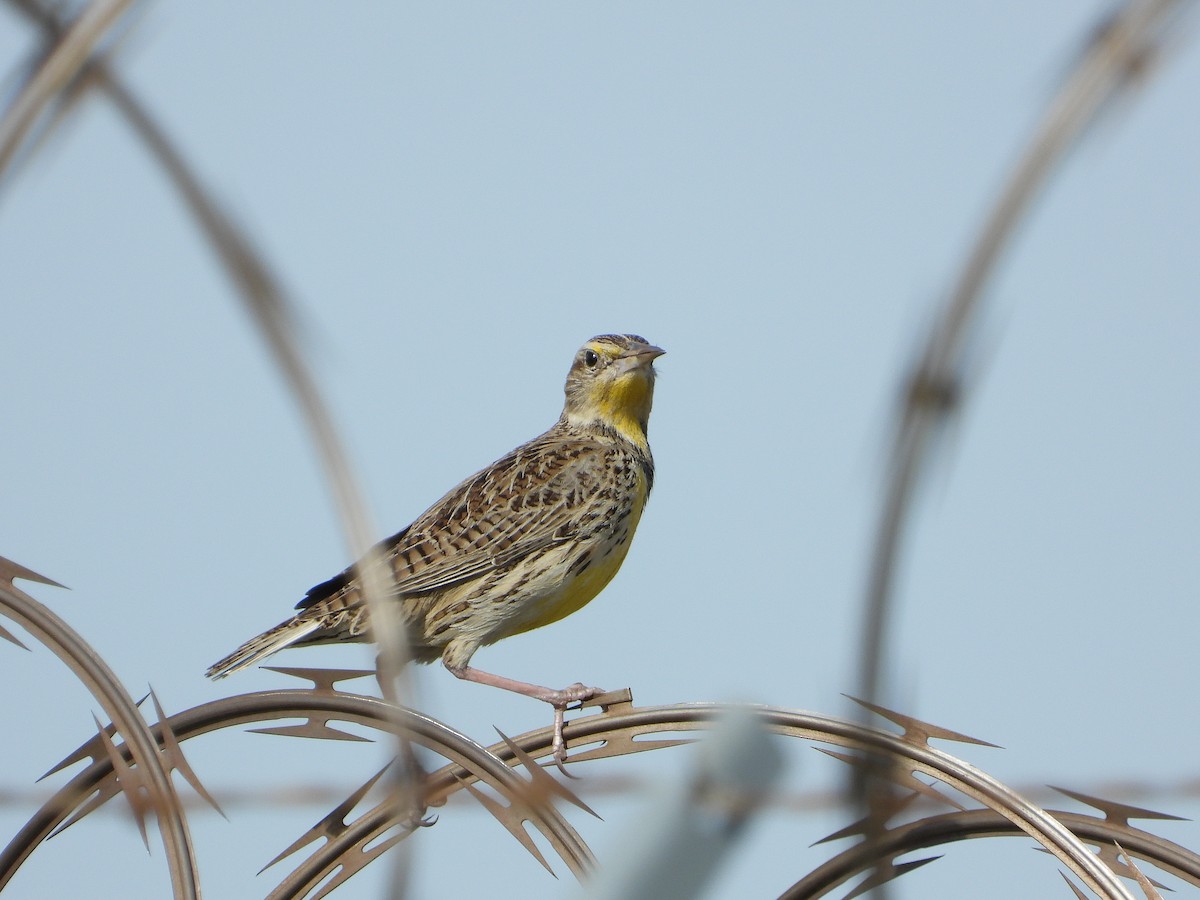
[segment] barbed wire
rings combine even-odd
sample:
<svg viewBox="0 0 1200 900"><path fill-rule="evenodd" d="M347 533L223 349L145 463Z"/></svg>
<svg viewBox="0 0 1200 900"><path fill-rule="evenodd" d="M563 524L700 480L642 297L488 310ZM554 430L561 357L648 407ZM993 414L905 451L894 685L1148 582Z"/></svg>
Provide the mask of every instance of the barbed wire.
<svg viewBox="0 0 1200 900"><path fill-rule="evenodd" d="M414 802L396 803L396 786L417 790L409 778L394 779L385 800L351 820L350 814L384 776L382 771L360 786L323 783L207 789L194 780L176 742L219 728L307 716L301 725L276 725L258 730L309 737L330 736L330 720L340 717L390 734L404 756L409 739L437 749L450 763L426 777L424 803L486 810L503 824L549 869L524 829L532 822L575 875L585 874L594 866L590 850L553 803L563 799L590 812L584 798L643 794L658 777L599 775L569 791L542 771L536 761L550 751L546 729L485 747L416 711L334 688L340 674L305 670L315 680L313 689L237 695L168 717L158 708L159 723L149 729L128 699L109 713L113 721L59 766L87 763L59 792L17 787L0 788L0 808L35 808L34 819L5 850L10 875L42 840L99 810L117 812L106 800L124 794L141 820L147 793L169 798L150 806L160 814L176 897L199 895L184 813L202 804L261 810L334 806L334 810L269 864L318 844L271 896L323 896L425 824ZM1166 797L1175 803L1200 797L1200 776L1164 783L1119 776L1090 786L1086 794L1030 785L1016 790L928 745L929 739L970 739L866 704L902 728L901 735L830 717L763 707L754 710L766 729L839 748L827 754L891 782L867 825L854 824L830 837L862 837L860 842L797 882L788 896L814 896L871 867L873 887L928 861L897 864L899 854L934 843L1004 833L1030 834L1101 897L1129 897L1116 875L1141 875L1107 843L1117 836L1136 854L1185 877L1200 879L1200 857L1129 826L1129 818L1173 818L1129 805ZM901 534L933 434L960 401L963 361L972 311L1012 225L1053 163L1110 97L1141 76L1162 32L1161 22L1181 3L1154 0L1125 4L1094 36L1079 67L1081 82L1049 116L1048 135L1033 144L1027 170L987 227L948 305L945 323L934 331L902 398L893 487L883 511L868 606L877 610L864 642L863 694L875 698L884 673L887 606ZM285 298L265 261L212 199L135 99L115 81L94 49L128 4L115 0L85 4L73 22L59 21L48 5L22 0L13 5L39 18L47 35L27 79L0 124L0 176L86 87L104 90L167 171L240 291L307 415L356 550L370 544L363 508L328 413L297 349ZM633 740L641 736L708 728L723 708L706 703L636 709L629 695L598 702L603 712L570 723L575 763L676 746L681 739ZM845 791L777 792L760 800L769 808L802 813L846 809ZM76 671L104 662L83 642L60 641L55 653ZM987 807L946 812L946 798L914 775L919 771ZM1104 817L1042 810L1064 794L1101 811ZM18 614L39 608L13 587L11 578L33 575L19 566L4 579ZM180 771L199 793L172 799L171 770ZM48 645L71 633L65 623L47 618ZM907 816L938 809L922 820L889 825L902 807ZM389 669L399 669L403 648L383 653ZM1081 838L1102 847L1099 856L1084 848ZM385 693L394 690L395 672L383 679ZM874 769L878 757L888 759L887 769ZM114 676L110 693L124 695Z"/></svg>

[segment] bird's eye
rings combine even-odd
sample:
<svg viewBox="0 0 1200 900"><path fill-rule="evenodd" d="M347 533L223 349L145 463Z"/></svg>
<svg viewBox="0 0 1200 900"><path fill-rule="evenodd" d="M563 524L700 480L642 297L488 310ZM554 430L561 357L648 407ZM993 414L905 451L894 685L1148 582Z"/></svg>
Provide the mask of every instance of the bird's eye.
<svg viewBox="0 0 1200 900"><path fill-rule="evenodd" d="M584 364L590 368L594 368L599 362L599 355L594 351L589 349L584 352Z"/></svg>

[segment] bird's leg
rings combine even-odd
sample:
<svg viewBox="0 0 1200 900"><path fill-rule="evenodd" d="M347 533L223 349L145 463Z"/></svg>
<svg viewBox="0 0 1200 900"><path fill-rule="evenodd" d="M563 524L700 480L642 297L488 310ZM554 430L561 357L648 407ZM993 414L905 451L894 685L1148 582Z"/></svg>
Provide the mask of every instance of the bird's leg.
<svg viewBox="0 0 1200 900"><path fill-rule="evenodd" d="M555 763L563 773L567 774L563 766L566 759L566 746L563 734L565 710L570 703L584 701L604 693L603 689L577 683L558 690L497 675L468 666L457 667L444 663L445 667L458 678L515 692L550 704L554 710L554 733L552 747Z"/></svg>

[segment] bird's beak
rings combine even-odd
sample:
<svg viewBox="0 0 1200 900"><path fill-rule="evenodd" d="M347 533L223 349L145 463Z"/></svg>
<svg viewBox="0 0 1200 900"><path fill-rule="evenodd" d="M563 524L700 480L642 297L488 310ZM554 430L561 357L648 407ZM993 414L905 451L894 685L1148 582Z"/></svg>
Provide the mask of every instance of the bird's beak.
<svg viewBox="0 0 1200 900"><path fill-rule="evenodd" d="M635 348L631 348L623 352L617 359L614 368L618 375L622 376L635 372L654 374L654 370L651 365L655 359L666 352L660 348L652 345L644 345Z"/></svg>
<svg viewBox="0 0 1200 900"><path fill-rule="evenodd" d="M650 364L653 360L665 354L666 351L656 346L651 345L647 345L636 348L632 348L621 354L621 359L635 360L638 365Z"/></svg>

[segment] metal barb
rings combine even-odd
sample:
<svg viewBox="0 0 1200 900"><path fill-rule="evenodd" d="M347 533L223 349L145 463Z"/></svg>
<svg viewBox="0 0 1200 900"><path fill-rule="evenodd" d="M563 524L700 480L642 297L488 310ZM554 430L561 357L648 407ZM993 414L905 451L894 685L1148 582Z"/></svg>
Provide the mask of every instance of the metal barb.
<svg viewBox="0 0 1200 900"><path fill-rule="evenodd" d="M116 796L121 790L114 775L110 772L101 783L94 788L93 793L85 802L79 802L72 814L64 820L47 835L47 839L51 839L57 836Z"/></svg>
<svg viewBox="0 0 1200 900"><path fill-rule="evenodd" d="M103 744L98 736L89 739L40 776L37 780L39 782L73 765L86 759L97 761L104 756ZM105 732L111 737L115 732L115 726L110 724L104 727Z"/></svg>
<svg viewBox="0 0 1200 900"><path fill-rule="evenodd" d="M16 579L25 580L65 589L70 589L51 579L33 571L11 560L0 556L0 580L7 582L11 588L16 586L12 583Z"/></svg>
<svg viewBox="0 0 1200 900"><path fill-rule="evenodd" d="M878 802L870 814L814 842L809 846L815 846L853 836L864 836L883 829L889 821L911 804L920 794L916 791L906 794L892 794L888 799Z"/></svg>
<svg viewBox="0 0 1200 900"><path fill-rule="evenodd" d="M309 718L302 724L249 729L248 732L273 735L297 737L311 739L362 742L373 742L373 739L334 728L328 725L330 719L316 718Z"/></svg>
<svg viewBox="0 0 1200 900"><path fill-rule="evenodd" d="M258 875L265 871L302 848L321 838L331 839L345 832L348 828L346 818L392 765L391 761L364 784L314 825L292 844L260 869Z"/></svg>
<svg viewBox="0 0 1200 900"><path fill-rule="evenodd" d="M1099 849L1098 858L1119 875L1137 881L1140 885L1144 882L1158 888L1167 888L1162 883L1148 878L1130 861L1128 855L1124 853L1119 844L1112 844L1102 843L1097 845Z"/></svg>
<svg viewBox="0 0 1200 900"><path fill-rule="evenodd" d="M100 760L105 754L99 737L94 737L87 740L62 760L37 779L38 782L76 763L90 758L93 762ZM111 737L116 731L116 725L110 724L103 729ZM151 695L147 694L135 702L135 706L139 708Z"/></svg>
<svg viewBox="0 0 1200 900"><path fill-rule="evenodd" d="M1170 890L1165 885L1144 875L1133 866L1126 862L1127 854L1122 858L1122 852L1118 852L1120 844L1110 844L1099 841L1090 841L1098 847L1097 858L1119 876L1140 882L1142 878L1155 887ZM1033 848L1039 852L1046 853L1050 852L1044 847L1040 846ZM1122 823L1110 823L1118 826L1131 827Z"/></svg>
<svg viewBox="0 0 1200 900"><path fill-rule="evenodd" d="M1127 864L1127 869L1132 871L1134 878L1143 891L1148 900L1163 900L1162 896L1156 888L1165 886L1151 880L1139 869L1131 856L1118 844L1114 844L1119 859L1122 856Z"/></svg>
<svg viewBox="0 0 1200 900"><path fill-rule="evenodd" d="M465 779L457 777L463 788L467 791L512 834L525 849L553 876L557 879L557 875L537 847L525 827L526 817L518 811L515 804L507 806L487 795Z"/></svg>
<svg viewBox="0 0 1200 900"><path fill-rule="evenodd" d="M848 699L890 721L902 728L904 739L918 745L927 745L930 738L970 744L998 749L1004 749L999 745L931 724L862 699L846 694Z"/></svg>
<svg viewBox="0 0 1200 900"><path fill-rule="evenodd" d="M1087 897L1080 888L1077 887L1065 873L1059 870L1059 873L1078 899L1079 900L1087 900Z"/></svg>
<svg viewBox="0 0 1200 900"><path fill-rule="evenodd" d="M101 724L98 718L93 717L101 740L113 767L114 774L122 792L127 799L147 851L150 850L145 818L150 806L148 799L149 787L142 776L141 770L127 763L122 753L118 751L112 739Z"/></svg>
<svg viewBox="0 0 1200 900"><path fill-rule="evenodd" d="M18 579L36 582L60 588L65 586L28 569L15 562L0 556L0 579L8 584L10 588L16 589L13 580ZM27 646L6 629L0 625L0 638L8 641L25 650L30 650Z"/></svg>
<svg viewBox="0 0 1200 900"><path fill-rule="evenodd" d="M902 787L960 810L966 809L963 805L916 778L912 770L894 765L881 766L870 758L820 747L815 747L818 751L844 762L861 771L868 771L872 774L882 776ZM872 812L866 819L875 824L880 821L878 816Z"/></svg>
<svg viewBox="0 0 1200 900"><path fill-rule="evenodd" d="M564 799L598 819L603 819L571 790L556 780L527 753L523 750L498 728L494 728L502 740L522 766L529 772L528 793L525 799L534 804L544 803L554 796Z"/></svg>
<svg viewBox="0 0 1200 900"><path fill-rule="evenodd" d="M847 894L844 900L851 900L864 894L879 886L943 857L940 855L898 864L893 860L878 865L873 869L872 874Z"/></svg>
<svg viewBox="0 0 1200 900"><path fill-rule="evenodd" d="M155 693L151 690L149 695L152 700L158 719L159 743L163 754L167 759L168 768L179 773L195 792L228 821L228 817L214 797L210 794L188 762L169 723Z"/></svg>
<svg viewBox="0 0 1200 900"><path fill-rule="evenodd" d="M1092 796L1054 785L1047 785L1053 790L1102 812L1106 821L1122 825L1128 825L1131 819L1167 820L1172 821L1188 821L1186 818Z"/></svg>
<svg viewBox="0 0 1200 900"><path fill-rule="evenodd" d="M0 626L0 638L8 641L23 649L28 650L30 649L10 632L2 626Z"/></svg>
<svg viewBox="0 0 1200 900"><path fill-rule="evenodd" d="M312 682L311 692L317 694L349 694L336 689L338 682L377 675L375 670L264 666L265 669ZM328 723L334 719L330 717L323 718L311 716L302 724L250 729L249 732L311 739L362 742L373 742L373 739L331 727Z"/></svg>
<svg viewBox="0 0 1200 900"><path fill-rule="evenodd" d="M357 679L369 676L373 677L377 674L375 670L349 669L334 669L274 666L262 666L261 668L304 680L313 682L312 691L317 692L340 693L335 684L343 681Z"/></svg>
<svg viewBox="0 0 1200 900"><path fill-rule="evenodd" d="M870 871L879 859L887 860L965 840L1024 835L1029 833L996 808L980 808L963 811L941 812L897 824L883 832L874 840L860 841L846 848L806 875L781 894L781 900L830 896L836 888ZM1118 843L1142 860L1195 886L1200 888L1200 854L1131 826L1108 822L1098 817L1081 813L1050 811L1051 815L1084 845L1100 848ZM1090 849L1081 848L1089 860L1115 879L1118 874ZM1096 893L1089 896L1133 898L1128 892L1106 890L1089 884ZM1050 852L1043 843L1041 850Z"/></svg>

